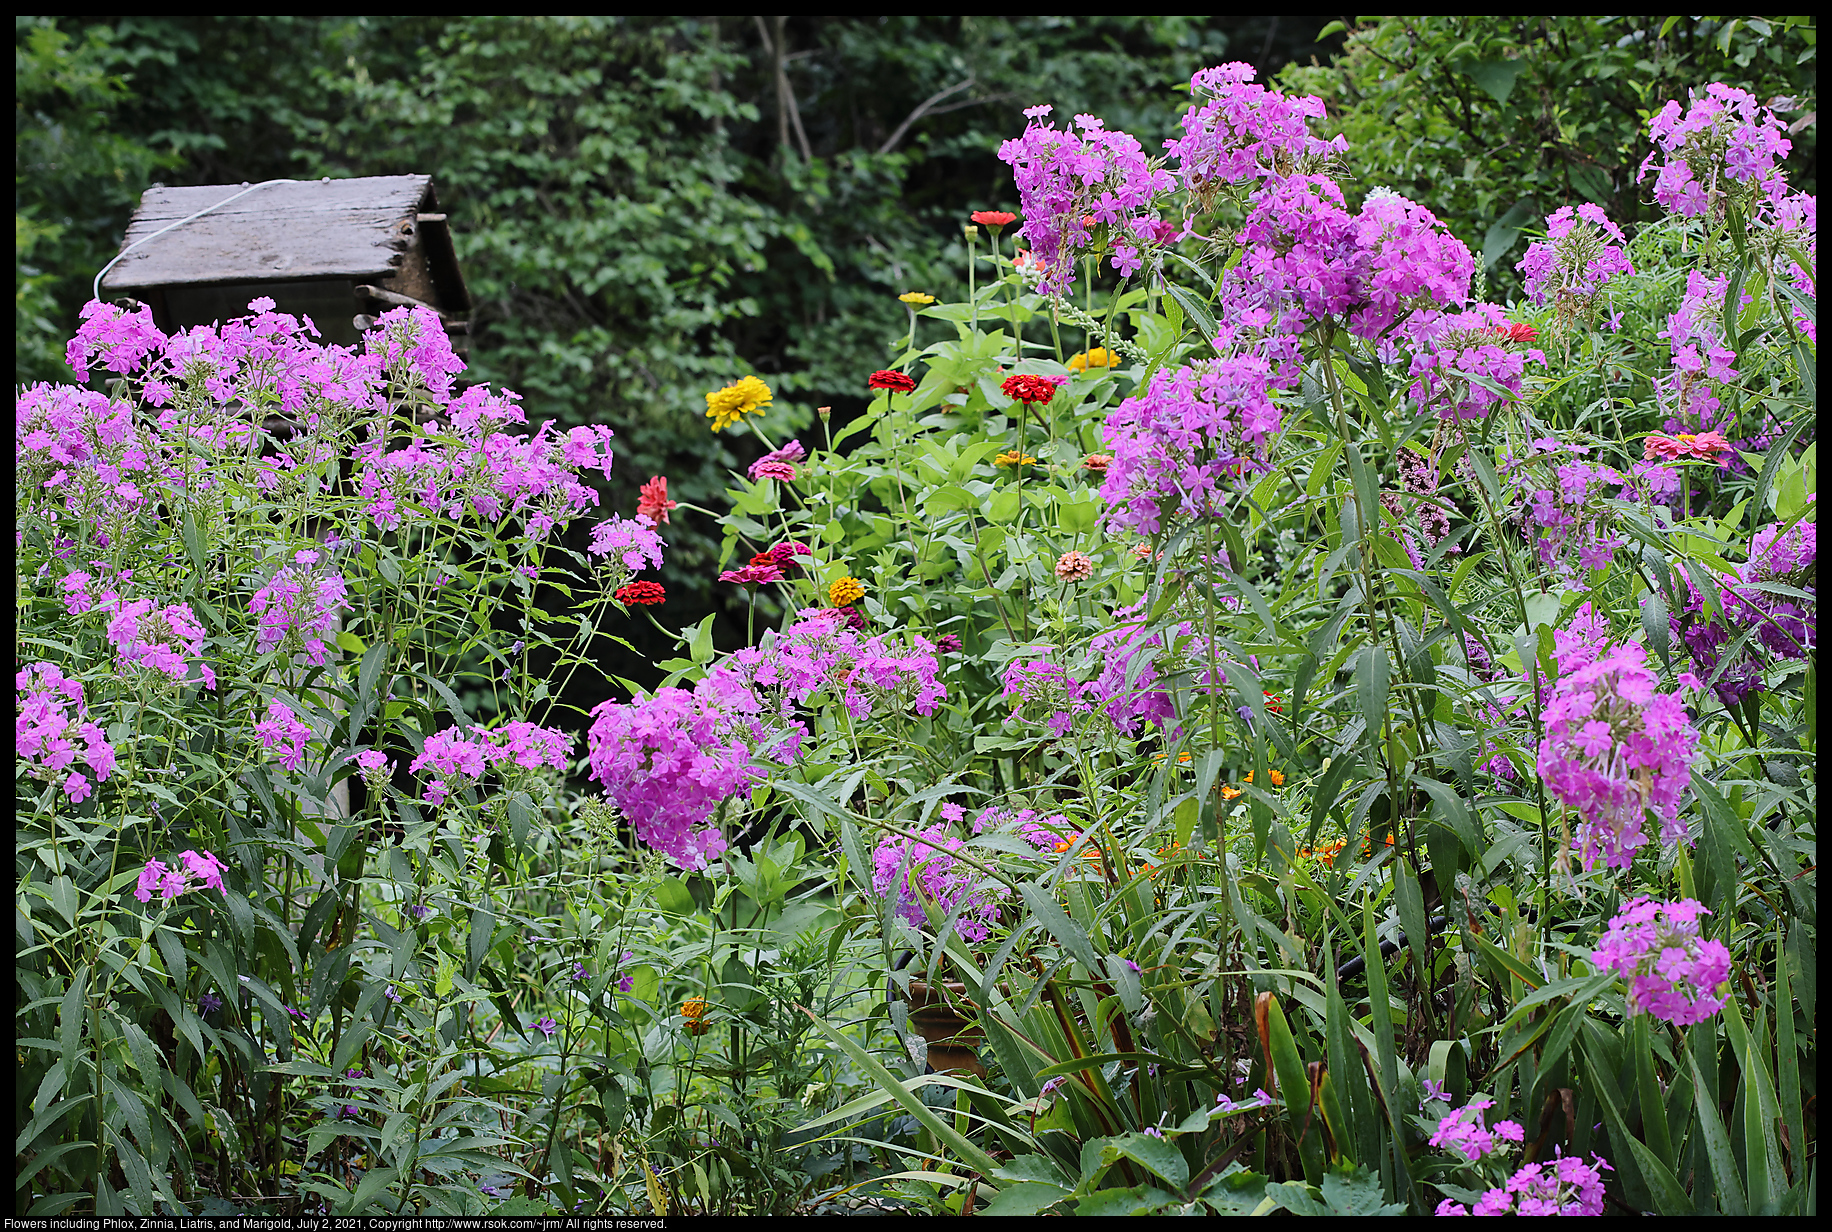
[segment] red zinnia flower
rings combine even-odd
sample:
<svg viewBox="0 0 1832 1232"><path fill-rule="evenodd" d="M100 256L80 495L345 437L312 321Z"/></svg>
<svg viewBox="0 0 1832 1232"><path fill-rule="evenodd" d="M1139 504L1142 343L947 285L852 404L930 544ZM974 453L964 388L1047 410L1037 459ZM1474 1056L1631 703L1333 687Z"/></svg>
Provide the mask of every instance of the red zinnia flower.
<svg viewBox="0 0 1832 1232"><path fill-rule="evenodd" d="M971 214L971 221L978 224L996 228L1008 225L1016 220L1016 215L1008 212L998 211L976 211Z"/></svg>
<svg viewBox="0 0 1832 1232"><path fill-rule="evenodd" d="M1282 714L1282 700L1278 695L1262 689L1266 709L1273 713Z"/></svg>
<svg viewBox="0 0 1832 1232"><path fill-rule="evenodd" d="M630 583L614 591L614 597L618 602L628 605L656 605L665 602L665 590L660 584L644 580Z"/></svg>
<svg viewBox="0 0 1832 1232"><path fill-rule="evenodd" d="M1538 330L1530 324L1519 322L1514 322L1503 326L1496 326L1493 330L1494 334L1505 338L1511 342L1524 344L1533 342L1538 338Z"/></svg>
<svg viewBox="0 0 1832 1232"><path fill-rule="evenodd" d="M1033 375L1013 375L1005 379L1000 388L1009 398L1029 404L1046 404L1052 399L1057 388L1057 382L1048 377Z"/></svg>
<svg viewBox="0 0 1832 1232"><path fill-rule="evenodd" d="M906 374L895 370L880 370L873 373L868 381L868 388L902 392L908 392L916 389L916 382Z"/></svg>
<svg viewBox="0 0 1832 1232"><path fill-rule="evenodd" d="M669 522L668 512L679 504L667 498L667 478L656 476L639 487L638 515L647 517L656 524L665 524Z"/></svg>

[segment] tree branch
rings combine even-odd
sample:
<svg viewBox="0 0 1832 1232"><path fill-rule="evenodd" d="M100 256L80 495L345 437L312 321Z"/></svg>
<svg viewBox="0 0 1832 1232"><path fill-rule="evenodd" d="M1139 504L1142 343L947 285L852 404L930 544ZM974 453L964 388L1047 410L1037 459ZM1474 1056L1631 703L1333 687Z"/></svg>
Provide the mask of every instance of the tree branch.
<svg viewBox="0 0 1832 1232"><path fill-rule="evenodd" d="M879 155L889 154L903 138L912 126L932 110L938 103L952 95L970 87L976 82L971 76L934 94L917 106L890 135L877 151Z"/></svg>
<svg viewBox="0 0 1832 1232"><path fill-rule="evenodd" d="M774 38L761 16L753 16L766 49L773 58L779 122L779 145L788 146L791 125L804 163L812 163L811 148L800 117L797 103L786 72L786 64L791 57L786 54L786 16L773 16Z"/></svg>

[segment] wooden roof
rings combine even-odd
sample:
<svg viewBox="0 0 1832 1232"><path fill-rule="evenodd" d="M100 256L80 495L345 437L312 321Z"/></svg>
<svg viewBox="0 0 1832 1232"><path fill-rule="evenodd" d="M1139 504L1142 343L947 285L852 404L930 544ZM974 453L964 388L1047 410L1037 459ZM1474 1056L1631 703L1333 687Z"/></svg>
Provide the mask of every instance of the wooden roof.
<svg viewBox="0 0 1832 1232"><path fill-rule="evenodd" d="M110 271L101 285L108 292L124 292L152 287L323 278L373 279L393 273L414 241L416 214L437 209L430 175L399 175L268 185L169 232L133 251ZM123 249L190 214L236 194L245 184L147 189L123 239Z"/></svg>

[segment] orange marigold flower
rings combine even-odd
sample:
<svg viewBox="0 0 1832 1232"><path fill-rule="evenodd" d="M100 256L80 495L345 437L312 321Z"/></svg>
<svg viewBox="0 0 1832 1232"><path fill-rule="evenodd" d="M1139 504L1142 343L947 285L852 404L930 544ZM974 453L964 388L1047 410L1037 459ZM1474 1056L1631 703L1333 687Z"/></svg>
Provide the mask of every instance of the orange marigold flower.
<svg viewBox="0 0 1832 1232"><path fill-rule="evenodd" d="M1224 784L1221 789L1221 793L1224 800L1232 800L1241 795L1242 793L1240 789L1228 784Z"/></svg>
<svg viewBox="0 0 1832 1232"><path fill-rule="evenodd" d="M703 1034L709 1029L710 1025L706 1020L710 1007L704 998L691 997L682 1002L681 1012L690 1033L696 1036Z"/></svg>
<svg viewBox="0 0 1832 1232"><path fill-rule="evenodd" d="M1281 787L1285 780L1284 774L1280 771L1276 769L1269 769L1269 776L1272 782L1275 787ZM1254 771L1248 771L1243 781L1248 782L1254 782Z"/></svg>

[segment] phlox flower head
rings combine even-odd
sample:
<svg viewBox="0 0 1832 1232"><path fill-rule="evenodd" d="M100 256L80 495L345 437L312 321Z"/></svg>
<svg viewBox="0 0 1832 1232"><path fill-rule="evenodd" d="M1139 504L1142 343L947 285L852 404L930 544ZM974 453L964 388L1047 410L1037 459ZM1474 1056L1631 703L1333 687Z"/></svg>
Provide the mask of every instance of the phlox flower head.
<svg viewBox="0 0 1832 1232"><path fill-rule="evenodd" d="M316 666L325 664L340 612L348 607L346 582L342 574L320 572L316 566L295 563L284 566L249 599L248 611L258 619L256 646L263 653L284 649L301 650Z"/></svg>
<svg viewBox="0 0 1832 1232"><path fill-rule="evenodd" d="M298 720L289 706L276 699L269 702L263 719L255 724L254 731L264 749L279 752L281 765L289 773L297 771L312 733L310 728Z"/></svg>
<svg viewBox="0 0 1832 1232"><path fill-rule="evenodd" d="M1401 332L1412 353L1408 373L1414 380L1408 395L1422 408L1434 408L1442 419L1482 419L1517 399L1529 363L1545 364L1545 354L1538 348L1510 346L1511 338L1496 332L1510 325L1501 307L1484 303L1462 312L1416 315ZM1491 385L1499 386L1505 393L1497 392Z"/></svg>
<svg viewBox="0 0 1832 1232"><path fill-rule="evenodd" d="M1695 900L1687 899L1668 904L1641 896L1625 904L1611 922L1591 958L1600 968L1617 972L1628 984L1629 1014L1647 1013L1682 1027L1707 1020L1724 1006L1727 997L1718 994L1730 975L1730 953L1721 941L1700 938L1700 917L1712 914Z"/></svg>
<svg viewBox="0 0 1832 1232"><path fill-rule="evenodd" d="M638 572L647 567L660 567L663 562L664 543L654 528L654 522L640 512L635 519L625 519L615 515L594 525L588 551L589 555L610 557L609 563L615 571L619 565L626 574Z"/></svg>
<svg viewBox="0 0 1832 1232"><path fill-rule="evenodd" d="M1455 1152L1471 1163L1480 1160L1497 1149L1496 1138L1520 1144L1524 1138L1524 1130L1518 1123L1507 1120L1498 1121L1492 1127L1485 1125L1483 1113L1496 1102L1489 1099L1475 1099L1459 1109L1441 1118L1429 1141L1432 1146ZM1431 1091L1428 1086L1427 1103L1432 1099L1450 1100L1442 1091Z"/></svg>
<svg viewBox="0 0 1832 1232"><path fill-rule="evenodd" d="M1602 1172L1615 1170L1607 1161L1593 1154L1594 1164L1560 1154L1549 1162L1527 1164L1514 1173L1502 1188L1488 1191L1478 1202L1473 1213L1478 1216L1600 1216L1604 1211L1605 1195Z"/></svg>
<svg viewBox="0 0 1832 1232"><path fill-rule="evenodd" d="M1588 869L1601 857L1609 867L1627 868L1645 839L1642 829L1644 812L1651 811L1662 820L1662 842L1678 842L1686 833L1677 811L1698 737L1677 696L1658 692L1656 675L1645 666L1645 652L1639 644L1629 643L1602 654L1595 662L1561 676L1544 711L1545 735L1538 748L1537 768L1548 789L1581 818L1573 844Z"/></svg>
<svg viewBox="0 0 1832 1232"><path fill-rule="evenodd" d="M365 351L380 358L391 376L404 383L418 384L438 399L448 398L452 387L452 377L465 369L465 362L457 356L437 313L423 306L394 308L383 314L364 339Z"/></svg>
<svg viewBox="0 0 1832 1232"><path fill-rule="evenodd" d="M1103 432L1112 457L1100 489L1110 526L1154 535L1170 520L1220 515L1228 507L1230 491L1246 472L1264 469L1262 458L1281 427L1280 411L1269 396L1270 370L1266 361L1250 355L1216 359L1157 373L1146 390L1124 400L1109 418Z"/></svg>
<svg viewBox="0 0 1832 1232"><path fill-rule="evenodd" d="M137 372L147 358L163 348L169 339L154 325L151 308L143 305L131 312L92 299L82 309L80 326L66 348L66 362L79 381L88 381L92 365L122 375Z"/></svg>
<svg viewBox="0 0 1832 1232"><path fill-rule="evenodd" d="M1332 160L1347 149L1346 139L1340 136L1327 141L1312 134L1308 122L1326 118L1324 101L1314 96L1289 96L1252 83L1256 72L1251 64L1234 62L1197 71L1189 82L1193 102L1180 121L1182 135L1164 142L1180 182L1201 201L1210 201L1225 187L1325 172Z"/></svg>
<svg viewBox="0 0 1832 1232"><path fill-rule="evenodd" d="M652 696L623 703L609 700L595 708L587 742L592 777L603 784L610 799L633 827L638 839L688 869L700 869L726 849L726 839L708 820L717 806L764 777L742 735L744 715L761 709L756 698L731 679L707 677L692 692L672 687L659 688Z"/></svg>
<svg viewBox="0 0 1832 1232"><path fill-rule="evenodd" d="M1618 227L1593 203L1559 209L1546 218L1548 240L1532 243L1516 268L1524 275L1527 294L1537 304L1551 304L1566 319L1588 312L1605 286L1614 278L1635 273L1624 246L1627 241Z"/></svg>
<svg viewBox="0 0 1832 1232"><path fill-rule="evenodd" d="M887 896L896 887L896 912L910 927L921 928L929 923L923 902L931 903L952 920L955 931L970 943L984 940L998 917L997 901L1004 888L976 889L976 871L953 857L963 849L963 841L940 827L930 826L914 837L886 833L873 851L873 889L879 896Z"/></svg>
<svg viewBox="0 0 1832 1232"><path fill-rule="evenodd" d="M1126 133L1108 130L1097 116L1077 115L1072 126L1059 130L1047 122L1049 107L1027 109L1030 122L1024 134L1001 145L998 157L1012 167L1025 221L1020 229L1039 274L1039 288L1046 294L1060 294L1073 285L1076 254L1090 246L1094 226L1110 228L1109 261L1124 276L1140 268L1138 238L1130 226L1133 219L1154 211L1155 200L1175 185L1170 173L1152 166L1137 139Z"/></svg>
<svg viewBox="0 0 1832 1232"><path fill-rule="evenodd" d="M1701 97L1694 91L1688 108L1671 99L1648 123L1654 147L1636 175L1639 184L1651 171L1655 173L1654 197L1665 209L1681 217L1697 217L1721 211L1727 201L1746 204L1754 200L1777 200L1786 193L1785 180L1778 165L1793 148L1782 122L1751 93L1722 83L1710 83Z"/></svg>
<svg viewBox="0 0 1832 1232"><path fill-rule="evenodd" d="M213 889L228 897L222 877L225 867L208 851L201 853L187 849L171 866L150 857L140 871L134 896L142 903L149 903L156 890L163 901L169 901L195 887Z"/></svg>

